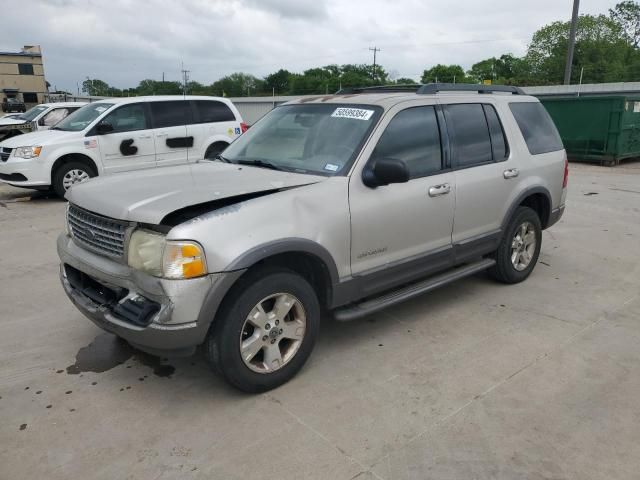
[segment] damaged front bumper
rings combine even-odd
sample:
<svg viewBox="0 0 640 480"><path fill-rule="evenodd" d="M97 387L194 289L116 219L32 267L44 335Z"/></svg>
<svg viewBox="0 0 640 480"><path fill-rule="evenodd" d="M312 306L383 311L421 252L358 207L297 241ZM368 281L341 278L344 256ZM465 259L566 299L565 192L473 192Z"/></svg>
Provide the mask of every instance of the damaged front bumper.
<svg viewBox="0 0 640 480"><path fill-rule="evenodd" d="M19 123L14 124L0 125L0 141L2 141L16 135L29 133L36 130L32 122L28 122L26 123Z"/></svg>
<svg viewBox="0 0 640 480"><path fill-rule="evenodd" d="M57 248L61 262L60 277L64 290L79 310L99 327L121 337L142 350L155 354L189 355L204 341L212 318L203 318L201 309L212 289L222 280L225 274L212 274L199 278L184 280L172 280L157 278L133 269L126 265L98 255L81 248L66 233L58 237Z"/></svg>

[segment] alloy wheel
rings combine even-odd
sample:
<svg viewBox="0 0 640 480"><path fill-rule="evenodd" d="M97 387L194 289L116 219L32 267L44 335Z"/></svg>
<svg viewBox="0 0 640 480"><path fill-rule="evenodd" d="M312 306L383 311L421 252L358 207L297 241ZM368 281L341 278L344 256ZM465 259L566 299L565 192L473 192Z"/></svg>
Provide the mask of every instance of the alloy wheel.
<svg viewBox="0 0 640 480"><path fill-rule="evenodd" d="M251 370L258 373L272 373L278 370L288 363L296 354L302 344L306 329L306 314L302 303L293 295L286 293L277 293L264 298L252 308L243 325L240 337L240 352L244 363Z"/></svg>
<svg viewBox="0 0 640 480"><path fill-rule="evenodd" d="M513 238L511 246L511 261L514 268L518 271L524 271L530 264L536 251L536 235L535 226L530 222L526 221L518 227Z"/></svg>

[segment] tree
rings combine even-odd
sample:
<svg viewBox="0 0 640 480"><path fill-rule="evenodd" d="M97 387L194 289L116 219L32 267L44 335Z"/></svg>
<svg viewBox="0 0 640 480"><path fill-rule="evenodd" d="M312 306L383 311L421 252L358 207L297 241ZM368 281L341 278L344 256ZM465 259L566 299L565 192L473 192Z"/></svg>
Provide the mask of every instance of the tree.
<svg viewBox="0 0 640 480"><path fill-rule="evenodd" d="M340 75L344 77L347 73L362 78L362 82L367 82L368 85L385 85L388 81L388 75L385 69L382 65L377 64L374 73L373 65L365 64L345 64L340 67L339 71Z"/></svg>
<svg viewBox="0 0 640 480"><path fill-rule="evenodd" d="M640 5L635 1L627 0L617 4L613 9L609 9L610 18L614 21L621 27L625 37L631 46L638 48L640 41Z"/></svg>
<svg viewBox="0 0 640 480"><path fill-rule="evenodd" d="M375 74L375 79L372 65L362 64L345 64L340 66L336 65L330 65L309 69L300 74L290 74L288 94L317 94L334 93L341 88L356 87L363 87L377 85L382 85L388 83L388 74L382 65L376 65Z"/></svg>
<svg viewBox="0 0 640 480"><path fill-rule="evenodd" d="M256 93L257 90L262 92L262 81L250 74L239 72L224 77L213 83L210 88L213 94L221 96L228 96L232 97L249 96Z"/></svg>
<svg viewBox="0 0 640 480"><path fill-rule="evenodd" d="M432 83L436 82L453 83L461 83L465 82L465 73L462 67L458 65L445 65L439 64L431 68L425 70L421 78L422 83Z"/></svg>
<svg viewBox="0 0 640 480"><path fill-rule="evenodd" d="M187 83L187 94L194 95L211 95L212 91L211 86L207 86L200 83L196 81L191 81Z"/></svg>
<svg viewBox="0 0 640 480"><path fill-rule="evenodd" d="M109 91L110 87L107 83L101 80L97 79L91 79L87 78L82 84L82 91L86 93L91 96L107 96Z"/></svg>
<svg viewBox="0 0 640 480"><path fill-rule="evenodd" d="M417 84L417 82L410 78L404 77L400 77L395 80L395 83L399 85L416 84Z"/></svg>
<svg viewBox="0 0 640 480"><path fill-rule="evenodd" d="M136 89L136 93L139 95L178 95L183 93L183 87L181 82L175 81L159 81L151 79L146 79L141 81Z"/></svg>
<svg viewBox="0 0 640 480"><path fill-rule="evenodd" d="M267 94L268 93L275 91L276 94L282 94L288 91L289 85L289 81L292 73L284 69L281 69L276 72L266 76L264 79L264 86Z"/></svg>
<svg viewBox="0 0 640 480"><path fill-rule="evenodd" d="M617 22L606 16L581 15L578 20L574 61L574 71L577 76L584 67L584 82L624 81L628 76L628 69L625 64L629 57L633 47L627 42L623 29ZM540 84L553 84L562 82L570 26L570 22L556 21L535 32L525 58L531 71L531 81Z"/></svg>
<svg viewBox="0 0 640 480"><path fill-rule="evenodd" d="M467 73L470 80L480 83L486 80L490 80L495 83L504 84L522 84L526 83L529 76L529 70L527 62L523 59L516 57L511 54L503 54L498 58L494 57L480 61L473 65Z"/></svg>

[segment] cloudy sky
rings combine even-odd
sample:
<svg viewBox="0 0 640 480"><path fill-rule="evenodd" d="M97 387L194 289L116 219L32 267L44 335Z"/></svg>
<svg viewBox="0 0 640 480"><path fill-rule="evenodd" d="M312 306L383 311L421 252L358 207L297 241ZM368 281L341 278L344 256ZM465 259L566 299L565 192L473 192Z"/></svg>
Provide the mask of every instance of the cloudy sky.
<svg viewBox="0 0 640 480"><path fill-rule="evenodd" d="M180 79L181 61L189 71L192 79L207 84L229 73L243 71L260 77L282 68L297 71L333 63L370 63L373 57L368 47L379 47L378 62L395 75L418 79L425 68L438 63L458 63L467 68L478 60L508 52L521 55L535 30L551 21L571 18L572 0L407 0L41 0L22 0L19 8L3 8L0 35L0 51L15 51L27 44L40 44L43 50L47 80L58 88L76 92L76 83L88 77L99 78L116 87L136 86L141 79L148 78ZM605 13L617 2L606 0L581 0L581 13Z"/></svg>

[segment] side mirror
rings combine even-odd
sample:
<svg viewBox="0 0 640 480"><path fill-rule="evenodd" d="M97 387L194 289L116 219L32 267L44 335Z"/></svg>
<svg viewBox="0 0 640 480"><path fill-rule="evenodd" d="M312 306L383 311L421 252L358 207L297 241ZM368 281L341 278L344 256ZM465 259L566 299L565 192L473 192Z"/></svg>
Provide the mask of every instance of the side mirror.
<svg viewBox="0 0 640 480"><path fill-rule="evenodd" d="M45 126L45 118L43 117L38 120L38 125L41 126Z"/></svg>
<svg viewBox="0 0 640 480"><path fill-rule="evenodd" d="M96 134L101 135L107 134L113 132L114 128L113 127L109 122L105 121L101 121L96 127Z"/></svg>
<svg viewBox="0 0 640 480"><path fill-rule="evenodd" d="M405 183L409 181L410 176L409 171L406 165L402 160L390 158L383 158L375 161L372 167L367 166L363 173L363 183L370 188L396 183Z"/></svg>

